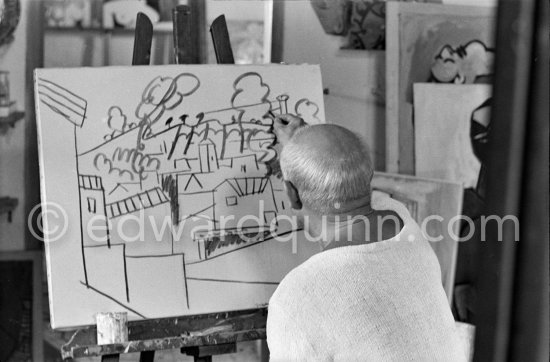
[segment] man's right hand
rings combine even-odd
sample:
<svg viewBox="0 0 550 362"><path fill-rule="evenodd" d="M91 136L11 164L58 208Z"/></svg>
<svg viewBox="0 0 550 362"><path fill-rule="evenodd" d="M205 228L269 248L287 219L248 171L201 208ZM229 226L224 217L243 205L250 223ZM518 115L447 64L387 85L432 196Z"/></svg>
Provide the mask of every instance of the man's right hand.
<svg viewBox="0 0 550 362"><path fill-rule="evenodd" d="M303 119L294 115L290 114L284 114L276 117L273 121L273 131L276 136L279 143L283 146L286 144L298 129L307 125Z"/></svg>

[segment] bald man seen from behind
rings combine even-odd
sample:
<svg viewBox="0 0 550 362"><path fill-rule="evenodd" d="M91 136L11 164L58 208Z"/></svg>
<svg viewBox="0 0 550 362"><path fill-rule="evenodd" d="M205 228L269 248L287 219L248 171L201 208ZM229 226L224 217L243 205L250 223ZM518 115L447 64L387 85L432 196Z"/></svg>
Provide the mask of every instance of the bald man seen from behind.
<svg viewBox="0 0 550 362"><path fill-rule="evenodd" d="M465 361L465 355L455 330L455 324L441 281L440 267L434 252L404 205L381 193L373 193L370 186L373 172L366 147L357 136L345 128L328 124L307 126L301 119L291 115L284 115L274 121L274 131L283 147L280 157L280 164L286 190L296 216L303 222L306 239L310 237L320 241L322 251L291 271L282 281L270 300L267 323L267 340L272 361Z"/></svg>

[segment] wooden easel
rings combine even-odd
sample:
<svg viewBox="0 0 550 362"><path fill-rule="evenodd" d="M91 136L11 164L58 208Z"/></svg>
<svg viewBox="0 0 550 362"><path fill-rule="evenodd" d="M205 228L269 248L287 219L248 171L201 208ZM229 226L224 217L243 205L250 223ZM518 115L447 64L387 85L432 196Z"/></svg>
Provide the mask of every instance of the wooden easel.
<svg viewBox="0 0 550 362"><path fill-rule="evenodd" d="M212 356L236 352L236 343L266 338L267 307L247 310L180 317L128 322L128 342L97 345L97 330L95 326L77 330L68 343L61 347L62 359L97 356L101 356L103 361L119 361L120 354L140 352L140 362L153 362L156 350L180 348L181 352L194 357L195 362L212 362ZM204 28L203 19L193 18L193 7L185 6L177 6L173 11L173 31L175 60L176 64L198 63L200 58L200 48L204 42L201 36L192 37L192 28L199 29ZM141 13L137 17L133 52L132 65L149 65L150 61L153 27L147 16ZM210 30L218 64L234 64L234 60L224 15L220 15L212 24ZM192 6L201 6L200 3L191 2Z"/></svg>

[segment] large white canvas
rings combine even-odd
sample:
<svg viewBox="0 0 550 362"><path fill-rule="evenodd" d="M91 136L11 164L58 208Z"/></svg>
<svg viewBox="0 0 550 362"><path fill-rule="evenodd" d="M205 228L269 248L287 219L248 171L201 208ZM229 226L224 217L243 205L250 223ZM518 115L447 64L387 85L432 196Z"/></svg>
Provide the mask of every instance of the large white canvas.
<svg viewBox="0 0 550 362"><path fill-rule="evenodd" d="M474 111L482 106L491 96L491 86L482 84L468 85L459 85L424 83L415 83L414 87L415 131L415 166L417 175L425 177L436 178L461 183L465 188L476 187L481 167L481 163L474 153L470 133L471 123Z"/></svg>
<svg viewBox="0 0 550 362"><path fill-rule="evenodd" d="M265 305L284 275L319 250L319 246L308 242L293 243L276 240L275 236L290 238L297 228L287 222L271 223L274 217L291 214L280 180L270 174L269 162L276 157L268 112L298 114L309 123L324 122L322 87L319 67L306 65L232 66L175 66L39 69L35 71L35 95L38 121L42 196L48 275L52 327L57 328L94 324L94 313L127 310L130 319L154 318L253 308ZM236 226L249 227L246 238L231 235ZM244 215L255 215L259 221L248 220L237 226L236 222ZM234 215L236 220L220 224L223 215ZM90 222L95 231L90 235ZM218 242L223 234L226 242Z"/></svg>

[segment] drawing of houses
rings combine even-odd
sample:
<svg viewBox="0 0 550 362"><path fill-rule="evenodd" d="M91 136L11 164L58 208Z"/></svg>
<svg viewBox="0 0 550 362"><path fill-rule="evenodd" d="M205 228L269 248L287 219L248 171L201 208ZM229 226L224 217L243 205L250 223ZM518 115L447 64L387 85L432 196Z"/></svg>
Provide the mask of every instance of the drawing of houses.
<svg viewBox="0 0 550 362"><path fill-rule="evenodd" d="M194 233L192 240L198 244L199 258L206 258L233 250L243 246L262 241L267 234L276 231L276 224L271 222L277 217L277 209L273 197L273 190L269 177L235 178L225 179L210 192L211 207L200 215L210 220L205 228ZM181 199L184 204L188 196L183 193ZM226 239L228 243L223 243Z"/></svg>
<svg viewBox="0 0 550 362"><path fill-rule="evenodd" d="M159 253L159 248L165 252L170 254L172 239L168 228L162 233L159 232L166 218L170 219L170 208L169 199L159 187L147 190L121 200L106 204L107 215L112 224L112 229L118 232L110 238L113 243L127 243L129 253L136 255L146 255L152 253ZM133 240L138 238L138 228L142 228L142 233L139 238L143 237L143 240ZM132 216L138 221L134 222L128 221Z"/></svg>
<svg viewBox="0 0 550 362"><path fill-rule="evenodd" d="M69 122L74 143L75 174L71 173L72 190L80 205L80 235L67 241L78 254L83 273L79 277L79 290L86 288L85 293L97 293L142 318L148 318L152 307L165 313L181 313L182 309L200 311L200 302L211 299L205 296L229 285L264 294L277 284L268 273L261 273L252 284L246 284L251 269L232 268L235 274L227 275L222 266L233 264L248 253L255 253L269 260L271 250L279 250L280 244L271 241L276 233L291 232L288 225L277 225L277 214L287 212L281 196L283 191L276 178L270 176L268 162L276 157L275 141L267 111L286 113L289 96L284 94L274 101L260 75L251 75L241 79L256 82L265 95L259 95L256 88L232 86L239 99L227 99L230 103L212 102L220 109L209 109L210 102L196 108L192 97L173 109L174 100L164 108L152 103L153 98L144 97L138 107L114 93L109 101L93 102L89 108L86 99L74 94L89 94L70 82L71 91L39 78L41 115L44 120L55 117ZM167 78L168 85L181 86L172 78ZM91 222L94 226L92 234L87 227ZM64 108L55 107L58 102L64 103Z"/></svg>
<svg viewBox="0 0 550 362"><path fill-rule="evenodd" d="M82 236L83 238L82 242L85 247L89 246L108 245L110 241L109 238L107 220L105 212L105 191L103 187L102 178L94 175L78 175L78 181L80 192L81 224L82 226L94 224L98 228L94 229L93 235L88 232L84 232Z"/></svg>

